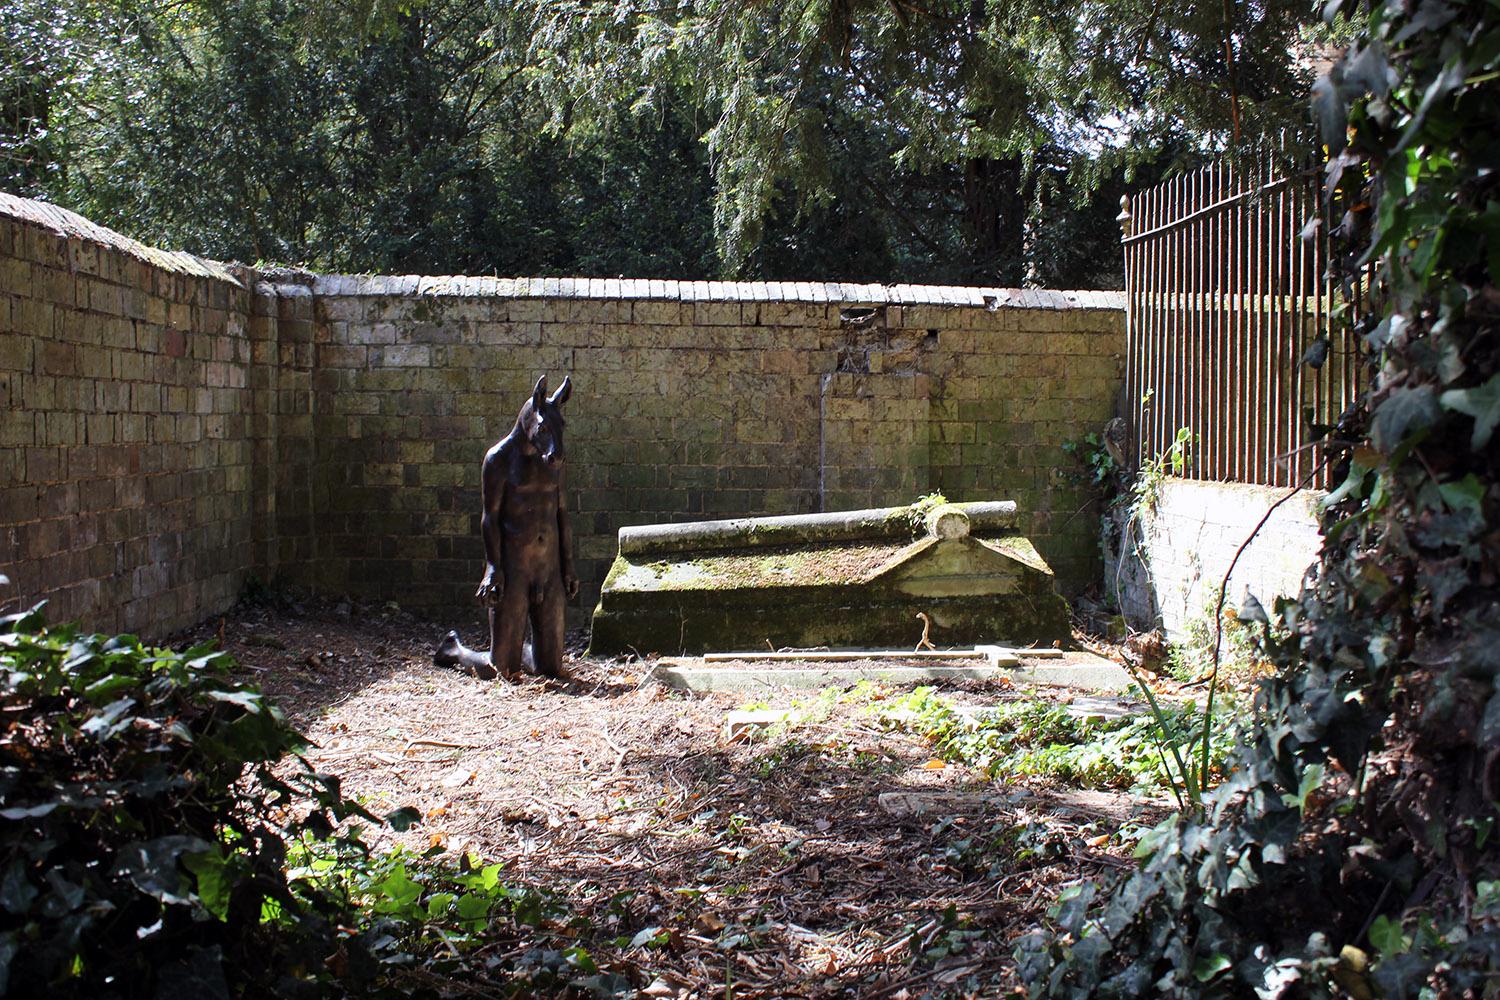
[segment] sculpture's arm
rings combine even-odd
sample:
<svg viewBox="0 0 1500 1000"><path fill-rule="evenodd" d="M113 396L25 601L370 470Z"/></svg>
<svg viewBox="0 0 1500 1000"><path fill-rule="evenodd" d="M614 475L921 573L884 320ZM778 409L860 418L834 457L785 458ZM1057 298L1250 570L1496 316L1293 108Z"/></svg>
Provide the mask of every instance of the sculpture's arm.
<svg viewBox="0 0 1500 1000"><path fill-rule="evenodd" d="M565 591L568 599L575 599L579 591L579 581L574 570L572 555L573 548L571 527L567 501L567 493L564 474L559 474L558 486L557 521L560 564Z"/></svg>
<svg viewBox="0 0 1500 1000"><path fill-rule="evenodd" d="M505 491L509 480L506 474L507 452L503 441L486 455L482 468L482 505L481 534L486 556L486 569L476 594L483 604L498 604L504 588L503 559L503 536L501 523Z"/></svg>

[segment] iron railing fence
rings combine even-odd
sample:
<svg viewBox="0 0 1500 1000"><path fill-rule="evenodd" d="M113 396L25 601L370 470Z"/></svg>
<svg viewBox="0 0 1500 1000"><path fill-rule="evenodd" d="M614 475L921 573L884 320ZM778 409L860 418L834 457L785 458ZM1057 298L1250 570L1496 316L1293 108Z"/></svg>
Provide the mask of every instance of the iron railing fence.
<svg viewBox="0 0 1500 1000"><path fill-rule="evenodd" d="M1328 282L1327 224L1303 230L1321 209L1316 171L1290 177L1214 164L1173 177L1126 200L1121 214L1127 297L1127 416L1139 464L1169 454L1183 427L1189 432L1185 478L1285 486L1299 484L1313 472L1320 457L1310 445L1312 424L1332 424L1358 392L1362 370L1357 345L1330 317L1337 289ZM1307 350L1319 336L1329 337L1327 358L1319 368L1302 363ZM1326 473L1318 474L1312 484L1326 486Z"/></svg>

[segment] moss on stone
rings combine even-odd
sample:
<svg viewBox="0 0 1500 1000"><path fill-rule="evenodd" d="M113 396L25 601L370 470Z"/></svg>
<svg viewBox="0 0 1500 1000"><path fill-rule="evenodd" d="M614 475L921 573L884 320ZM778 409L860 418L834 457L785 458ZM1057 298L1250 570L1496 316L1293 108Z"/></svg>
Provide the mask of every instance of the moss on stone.
<svg viewBox="0 0 1500 1000"><path fill-rule="evenodd" d="M670 591L719 591L859 583L909 547L902 544L862 543L849 545L791 546L708 554L685 554L681 560L631 563L622 556L615 561L604 589L621 592Z"/></svg>
<svg viewBox="0 0 1500 1000"><path fill-rule="evenodd" d="M995 641L1036 642L1067 637L1068 609L1055 590L1051 572L1024 537L1009 535L998 538L921 539L909 544L832 544L705 554L684 553L679 559L636 564L617 557L595 613L591 652L606 654L626 651L676 653L789 646L913 646L921 634L918 610L933 619L933 641L946 646Z"/></svg>

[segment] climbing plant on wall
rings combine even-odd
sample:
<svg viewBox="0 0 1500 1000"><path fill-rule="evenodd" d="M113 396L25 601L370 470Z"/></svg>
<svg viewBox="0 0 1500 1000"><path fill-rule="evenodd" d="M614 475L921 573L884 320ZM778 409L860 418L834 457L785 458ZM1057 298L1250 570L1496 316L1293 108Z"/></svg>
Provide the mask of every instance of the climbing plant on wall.
<svg viewBox="0 0 1500 1000"><path fill-rule="evenodd" d="M1259 722L1230 774L1201 810L1172 819L1143 840L1141 868L1107 891L1087 884L1059 900L1053 928L1025 939L1018 951L1033 995L1320 996L1339 990L1354 997L1491 995L1500 967L1500 860L1496 824L1500 784L1500 452L1500 181L1500 10L1494 4L1383 0L1358 7L1365 30L1313 93L1328 152L1326 194L1342 255L1334 267L1346 286L1372 281L1376 307L1357 320L1375 375L1372 388L1326 442L1343 478L1324 510L1325 551L1300 597L1279 603L1262 643L1279 672L1260 691Z"/></svg>

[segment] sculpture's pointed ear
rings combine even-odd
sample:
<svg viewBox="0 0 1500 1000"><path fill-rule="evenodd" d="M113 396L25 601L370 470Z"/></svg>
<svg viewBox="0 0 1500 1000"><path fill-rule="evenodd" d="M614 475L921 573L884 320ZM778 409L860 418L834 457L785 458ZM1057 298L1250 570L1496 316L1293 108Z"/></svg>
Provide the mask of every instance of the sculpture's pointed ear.
<svg viewBox="0 0 1500 1000"><path fill-rule="evenodd" d="M547 382L547 378L544 373L536 382L532 395L532 403L534 411L540 411L546 394Z"/></svg>
<svg viewBox="0 0 1500 1000"><path fill-rule="evenodd" d="M548 403L555 407L563 405L569 398L571 394L571 376L565 376L564 380L554 394L549 398Z"/></svg>

